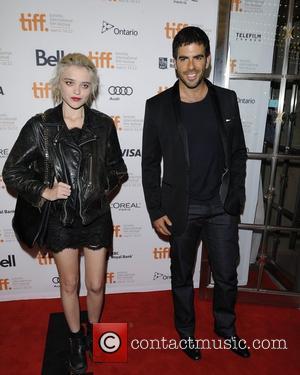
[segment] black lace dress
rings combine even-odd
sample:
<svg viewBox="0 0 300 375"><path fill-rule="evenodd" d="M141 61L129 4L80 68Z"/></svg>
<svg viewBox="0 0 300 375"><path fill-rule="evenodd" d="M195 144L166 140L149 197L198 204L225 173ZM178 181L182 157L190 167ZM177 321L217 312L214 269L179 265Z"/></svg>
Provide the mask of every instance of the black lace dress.
<svg viewBox="0 0 300 375"><path fill-rule="evenodd" d="M105 247L110 247L112 243L113 227L111 215L110 211L106 213L88 225L83 226L79 211L79 202L77 202L75 219L72 226L64 227L60 221L60 211L56 210L52 206L51 208L47 232L45 243L46 249L56 253L66 248L71 248L76 249L86 247L95 250ZM74 140L78 143L81 135L81 129L77 128L74 128L68 131L70 131Z"/></svg>

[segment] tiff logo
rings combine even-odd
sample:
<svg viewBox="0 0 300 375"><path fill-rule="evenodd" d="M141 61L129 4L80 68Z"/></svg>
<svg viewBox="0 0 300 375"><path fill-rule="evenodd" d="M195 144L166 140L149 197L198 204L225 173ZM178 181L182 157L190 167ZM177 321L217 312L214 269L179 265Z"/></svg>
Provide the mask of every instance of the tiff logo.
<svg viewBox="0 0 300 375"><path fill-rule="evenodd" d="M114 68L114 65L112 65L112 53L110 52L95 52L89 51L89 52L87 57L94 63L97 68Z"/></svg>
<svg viewBox="0 0 300 375"><path fill-rule="evenodd" d="M51 89L50 85L47 81L47 83L38 82L40 83L34 82L33 83L32 89L33 93L33 97L37 99L40 99L49 98Z"/></svg>
<svg viewBox="0 0 300 375"><path fill-rule="evenodd" d="M157 93L159 94L160 93L168 89L168 86L159 86Z"/></svg>
<svg viewBox="0 0 300 375"><path fill-rule="evenodd" d="M50 265L54 264L54 258L48 254L43 255L41 252L39 252L36 258L38 262L39 265Z"/></svg>
<svg viewBox="0 0 300 375"><path fill-rule="evenodd" d="M21 13L19 20L21 25L21 30L24 31L31 31L38 32L36 31L47 32L49 28L45 27L46 25L46 14L42 13L33 13L35 14L27 13L28 14Z"/></svg>
<svg viewBox="0 0 300 375"><path fill-rule="evenodd" d="M115 273L113 272L107 272L106 275L106 283L111 284L115 283L116 282L115 279Z"/></svg>
<svg viewBox="0 0 300 375"><path fill-rule="evenodd" d="M236 72L237 64L237 60L235 59L230 59L230 73L234 73Z"/></svg>
<svg viewBox="0 0 300 375"><path fill-rule="evenodd" d="M10 281L9 283L9 279L5 278L6 279L0 279L0 291L12 289L9 287Z"/></svg>
<svg viewBox="0 0 300 375"><path fill-rule="evenodd" d="M121 226L119 225L114 225L113 228L113 233L114 237L118 238L121 237L122 237L121 230Z"/></svg>
<svg viewBox="0 0 300 375"><path fill-rule="evenodd" d="M165 28L164 27L166 38L171 39L173 39L178 32L185 27L186 27L189 25L185 23L177 23L173 22L171 23L167 22Z"/></svg>
<svg viewBox="0 0 300 375"><path fill-rule="evenodd" d="M153 254L154 259L158 260L159 259L166 259L170 258L170 247L161 247L157 248L155 248L154 247Z"/></svg>
<svg viewBox="0 0 300 375"><path fill-rule="evenodd" d="M118 131L122 130L121 125L121 117L118 115L112 115L111 118L113 119L115 127Z"/></svg>
<svg viewBox="0 0 300 375"><path fill-rule="evenodd" d="M241 4L241 0L231 0L231 11L234 12L240 12L242 11Z"/></svg>

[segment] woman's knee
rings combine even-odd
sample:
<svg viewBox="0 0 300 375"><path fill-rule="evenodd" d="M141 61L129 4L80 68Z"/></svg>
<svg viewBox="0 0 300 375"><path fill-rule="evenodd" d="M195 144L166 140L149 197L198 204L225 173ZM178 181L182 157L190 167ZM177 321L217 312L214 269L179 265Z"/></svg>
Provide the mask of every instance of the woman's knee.
<svg viewBox="0 0 300 375"><path fill-rule="evenodd" d="M71 294L77 293L78 289L78 278L74 278L70 279L71 278L64 280L60 280L61 289L64 293Z"/></svg>
<svg viewBox="0 0 300 375"><path fill-rule="evenodd" d="M87 281L86 282L86 288L88 293L96 294L98 295L102 293L103 293L104 289L104 281L93 282Z"/></svg>

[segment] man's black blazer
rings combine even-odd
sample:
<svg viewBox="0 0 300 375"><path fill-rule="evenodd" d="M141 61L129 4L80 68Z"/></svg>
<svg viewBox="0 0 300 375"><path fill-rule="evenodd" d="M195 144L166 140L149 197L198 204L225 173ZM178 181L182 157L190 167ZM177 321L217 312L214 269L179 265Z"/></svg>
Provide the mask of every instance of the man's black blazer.
<svg viewBox="0 0 300 375"><path fill-rule="evenodd" d="M142 159L142 180L146 204L152 222L166 214L172 222L172 233L180 234L184 231L187 220L189 181L189 158L187 134L180 117L180 104L179 85L178 80L174 86L159 94L147 100L144 121ZM236 95L234 91L218 87L206 80L213 102L214 107L218 120L218 127L224 150L225 160L225 168L220 189L220 197L226 212L231 215L238 215L242 212L245 201L245 183L247 154ZM162 171L161 170L161 160L163 160Z"/></svg>

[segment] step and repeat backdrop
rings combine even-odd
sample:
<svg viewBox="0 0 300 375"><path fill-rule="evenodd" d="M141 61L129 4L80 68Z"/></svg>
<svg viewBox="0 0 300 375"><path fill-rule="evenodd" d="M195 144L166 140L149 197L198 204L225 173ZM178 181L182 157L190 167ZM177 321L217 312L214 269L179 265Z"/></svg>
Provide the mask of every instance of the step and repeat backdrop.
<svg viewBox="0 0 300 375"><path fill-rule="evenodd" d="M180 29L189 25L200 26L210 36L213 66L216 37L218 1L194 0L101 0L71 1L11 0L1 3L0 24L0 174L7 156L21 128L31 116L53 106L51 98L51 88L48 82L59 59L69 52L80 52L86 54L96 65L100 78L100 94L93 107L112 116L117 130L122 150L129 172L129 179L111 204L114 226L114 243L112 255L109 260L107 274L107 293L161 290L170 289L170 273L169 244L158 237L153 230L146 210L141 183L141 143L145 100L172 85L176 79L171 50L172 40ZM9 195L0 176L0 300L59 297L59 280L53 258L37 250L29 251L20 247L10 226L16 199ZM263 95L261 89L245 86L237 87L246 136L248 144L256 150L261 148L265 118L263 113L256 119L253 114L258 108ZM251 234L240 233L241 259L239 270L239 283L247 283ZM257 178L253 181L248 173L247 193L252 197L245 212L247 222L253 222L258 184ZM199 253L195 276L195 285L199 282L201 250ZM244 47L247 51L255 45L244 39ZM234 1L232 5L234 13L242 3ZM243 110L246 105L253 106L247 111ZM85 287L81 285L81 294L85 294ZM84 281L84 267L80 267ZM265 38L262 31L259 38ZM255 53L249 56L254 59Z"/></svg>

